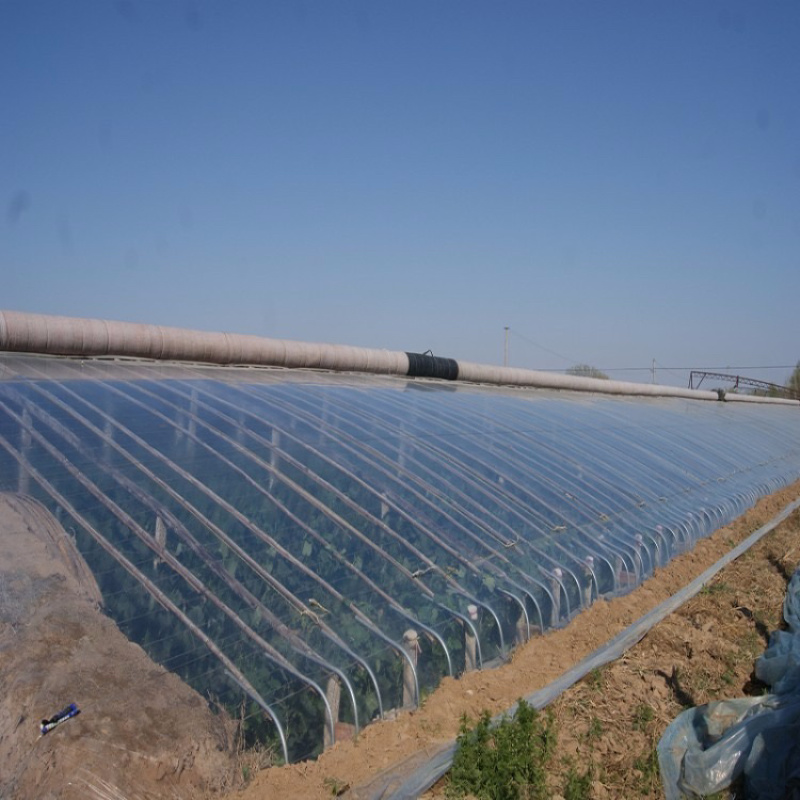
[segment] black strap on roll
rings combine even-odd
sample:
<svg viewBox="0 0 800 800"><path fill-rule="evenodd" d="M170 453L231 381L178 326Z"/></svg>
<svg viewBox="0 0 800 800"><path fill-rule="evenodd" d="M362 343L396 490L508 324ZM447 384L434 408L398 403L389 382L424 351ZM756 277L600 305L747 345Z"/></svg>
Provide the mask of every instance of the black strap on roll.
<svg viewBox="0 0 800 800"><path fill-rule="evenodd" d="M455 381L458 377L458 362L453 359L424 354L407 352L406 354L409 360L409 367L407 375L411 377L429 377Z"/></svg>

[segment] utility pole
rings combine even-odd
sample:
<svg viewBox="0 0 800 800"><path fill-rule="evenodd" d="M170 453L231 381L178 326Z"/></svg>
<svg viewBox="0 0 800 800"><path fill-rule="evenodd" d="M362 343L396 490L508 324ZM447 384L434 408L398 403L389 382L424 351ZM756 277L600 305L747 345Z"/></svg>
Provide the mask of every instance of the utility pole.
<svg viewBox="0 0 800 800"><path fill-rule="evenodd" d="M506 367L508 366L508 357L509 335L509 326L505 326L504 329L505 333L504 350L504 355L503 366Z"/></svg>
<svg viewBox="0 0 800 800"><path fill-rule="evenodd" d="M652 366L651 370L652 378L652 384L656 384L656 365L655 367L656 362L654 358L652 360Z"/></svg>

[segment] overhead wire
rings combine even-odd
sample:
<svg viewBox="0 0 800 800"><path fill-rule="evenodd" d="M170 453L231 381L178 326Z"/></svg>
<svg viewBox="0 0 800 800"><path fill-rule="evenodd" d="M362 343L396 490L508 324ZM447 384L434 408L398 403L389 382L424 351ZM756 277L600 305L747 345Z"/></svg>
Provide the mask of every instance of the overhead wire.
<svg viewBox="0 0 800 800"><path fill-rule="evenodd" d="M707 371L711 372L752 370L757 371L780 370L793 370L797 367L797 363L788 365L750 365L738 366L728 364L724 366L669 366L656 362L655 367L661 371L687 373L693 371ZM560 359L571 366L591 363L591 359L578 359L564 355L535 341L531 338L520 332L517 328L509 326L508 331L523 342ZM597 369L604 373L637 372L652 373L654 366L637 366L609 367L598 365ZM560 372L567 368L536 368L544 372Z"/></svg>

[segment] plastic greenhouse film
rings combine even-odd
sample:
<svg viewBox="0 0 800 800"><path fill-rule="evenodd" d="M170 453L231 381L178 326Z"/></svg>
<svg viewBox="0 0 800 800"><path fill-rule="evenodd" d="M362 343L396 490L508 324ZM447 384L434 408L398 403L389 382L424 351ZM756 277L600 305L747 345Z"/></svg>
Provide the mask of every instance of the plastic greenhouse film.
<svg viewBox="0 0 800 800"><path fill-rule="evenodd" d="M789 583L784 604L784 617L790 631L773 631L767 651L756 661L755 676L771 687L772 693L764 696L712 703L685 711L675 719L665 731L658 745L658 754L666 800L679 800L683 797L709 795L724 789L743 774L745 778L746 796L758 800L780 800L789 796L787 792L800 778L800 567L794 573Z"/></svg>
<svg viewBox="0 0 800 800"><path fill-rule="evenodd" d="M784 617L789 631L776 631L771 634L769 646L757 663L755 671L758 678L772 687L776 694L797 693L800 682L800 632L800 580L797 580L798 571L796 571L789 583L784 602Z"/></svg>

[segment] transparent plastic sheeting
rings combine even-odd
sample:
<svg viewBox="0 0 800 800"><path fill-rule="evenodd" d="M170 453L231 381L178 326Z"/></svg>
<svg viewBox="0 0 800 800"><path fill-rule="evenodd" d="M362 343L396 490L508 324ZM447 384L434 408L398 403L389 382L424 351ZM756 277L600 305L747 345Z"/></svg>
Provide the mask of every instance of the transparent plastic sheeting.
<svg viewBox="0 0 800 800"><path fill-rule="evenodd" d="M678 552L736 517L760 498L800 478L800 413L794 407L668 399L621 398L313 372L219 368L5 356L0 362L0 488L34 496L57 516L95 573L108 614L155 659L245 719L247 736L271 741L290 761L305 758L396 708L413 706L445 676L480 668L505 656L513 645L568 620L598 597L626 592Z"/></svg>
<svg viewBox="0 0 800 800"><path fill-rule="evenodd" d="M716 702L687 710L677 717L665 731L658 745L659 764L667 800L710 795L723 790L744 775L746 796L755 800L779 800L795 796L800 780L800 569L795 571L788 585L784 605L784 616L788 630L772 632L768 648L755 664L755 676L772 689L770 694Z"/></svg>

